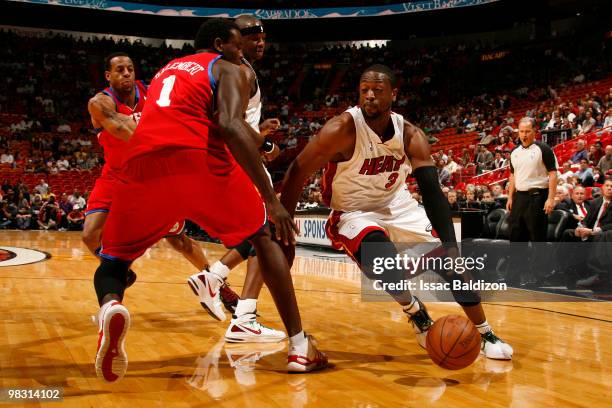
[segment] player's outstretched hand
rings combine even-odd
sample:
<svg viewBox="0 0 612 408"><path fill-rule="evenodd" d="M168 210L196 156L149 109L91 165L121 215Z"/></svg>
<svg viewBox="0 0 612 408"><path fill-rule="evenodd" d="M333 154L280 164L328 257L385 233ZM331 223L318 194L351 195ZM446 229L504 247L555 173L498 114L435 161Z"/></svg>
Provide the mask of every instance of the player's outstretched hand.
<svg viewBox="0 0 612 408"><path fill-rule="evenodd" d="M270 218L275 225L275 230L276 240L286 246L290 244L295 245L295 234L299 234L299 229L287 211L279 201L275 200L276 201L268 204L268 210Z"/></svg>

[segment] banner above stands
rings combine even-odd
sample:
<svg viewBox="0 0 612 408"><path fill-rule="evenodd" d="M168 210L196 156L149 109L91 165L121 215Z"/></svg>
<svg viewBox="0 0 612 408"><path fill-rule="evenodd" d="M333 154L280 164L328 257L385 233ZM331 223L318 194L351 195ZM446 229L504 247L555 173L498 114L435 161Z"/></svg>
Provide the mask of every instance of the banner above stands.
<svg viewBox="0 0 612 408"><path fill-rule="evenodd" d="M263 20L303 19L324 18L369 17L393 15L475 6L497 2L501 0L423 0L379 6L320 8L288 9L253 9L170 6L102 0L8 0L23 3L75 7L98 10L123 12L164 16L183 17L219 17L234 18L243 14L252 14Z"/></svg>

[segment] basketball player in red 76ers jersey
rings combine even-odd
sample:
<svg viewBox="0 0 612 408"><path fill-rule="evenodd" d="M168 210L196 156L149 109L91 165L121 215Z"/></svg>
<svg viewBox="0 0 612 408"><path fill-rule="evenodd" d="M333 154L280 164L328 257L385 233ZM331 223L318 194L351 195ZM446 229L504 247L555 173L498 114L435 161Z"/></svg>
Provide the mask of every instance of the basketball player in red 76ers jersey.
<svg viewBox="0 0 612 408"><path fill-rule="evenodd" d="M101 262L94 276L94 283L99 305L99 338L95 366L98 377L111 382L124 377L128 364L124 341L130 325L130 313L122 303L129 265L166 234L177 219L191 219L230 248L249 238L258 253L263 278L271 293L290 338L286 369L290 371L306 372L327 367L327 357L317 349L315 341L303 331L288 264L278 243L273 241L267 220L269 216L276 226L276 239L286 245L294 241L297 228L288 213L280 203L262 166L256 142L264 139L243 119L249 97L249 83L240 67L242 37L238 25L226 19L209 19L201 26L195 40L197 53L171 61L156 74L149 88L149 99L144 108L139 125L128 144L117 186L102 238ZM219 277L209 272L201 277L212 298L216 295Z"/></svg>
<svg viewBox="0 0 612 408"><path fill-rule="evenodd" d="M86 217L82 240L96 257L100 249L101 235L112 201L112 192L118 180L127 143L135 130L147 96L147 86L141 81L136 81L133 62L127 54L119 52L109 55L105 60L105 76L110 85L90 99L88 107L94 127L99 129L98 140L104 150L105 163L101 175L96 181L87 204ZM173 225L166 237L168 242L200 271L208 267L209 263L201 247L184 234L184 220ZM237 295L225 286L219 293L237 301ZM127 278L128 288L135 281L136 275L130 268Z"/></svg>
<svg viewBox="0 0 612 408"><path fill-rule="evenodd" d="M324 198L333 210L326 225L326 233L334 245L345 250L368 277L374 277L373 268L375 258L395 258L398 252L392 241L409 243L420 242L439 243L441 239L451 256L456 250L456 240L448 203L441 191L436 170L431 159L429 143L421 130L391 110L392 102L397 98L396 76L390 68L378 64L367 68L361 76L359 86L359 106L351 108L327 122L318 135L307 145L290 166L285 177L281 198L283 205L293 214L306 177L327 164L324 179ZM489 358L508 360L512 358L513 349L493 333L487 321L477 292L453 289L453 296L481 333L482 352ZM424 305L408 291L386 291L401 305L414 329L419 345L425 348L426 332L433 323ZM421 191L424 208L417 203L406 189L405 180L410 171L408 159ZM405 278L407 272L399 267L388 271L386 282L398 282ZM449 282L463 279L456 272L449 276L445 273L441 276ZM363 251L363 247L368 244L377 250ZM432 235L432 227L439 235L440 239ZM293 247L287 250L291 260Z"/></svg>

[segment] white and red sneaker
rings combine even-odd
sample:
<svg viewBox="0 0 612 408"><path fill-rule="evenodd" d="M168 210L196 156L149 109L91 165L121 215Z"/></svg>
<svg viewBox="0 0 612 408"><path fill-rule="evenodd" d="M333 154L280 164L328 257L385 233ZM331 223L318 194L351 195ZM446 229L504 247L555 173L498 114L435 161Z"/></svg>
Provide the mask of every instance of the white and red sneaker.
<svg viewBox="0 0 612 408"><path fill-rule="evenodd" d="M101 307L98 318L99 326L99 338L95 363L96 373L99 378L109 382L114 382L123 377L127 370L128 362L127 354L125 348L125 337L130 326L130 314L126 307L122 305L119 301L110 301Z"/></svg>
<svg viewBox="0 0 612 408"><path fill-rule="evenodd" d="M199 299L202 306L211 316L217 320L222 321L226 320L225 312L223 310L223 305L220 298L220 291L221 287L224 283L222 279L213 273L212 273L205 270L201 272L190 276L187 282L194 293Z"/></svg>
<svg viewBox="0 0 612 408"><path fill-rule="evenodd" d="M276 330L263 325L256 321L256 313L247 313L241 316L234 316L225 334L225 338L226 342L235 343L274 343L282 341L286 338L286 334L282 331Z"/></svg>
<svg viewBox="0 0 612 408"><path fill-rule="evenodd" d="M317 347L316 341L313 336L307 334L307 350L306 354L302 354L297 348L291 345L289 346L289 350L287 362L287 370L290 372L306 372L318 370L326 368L328 364L328 359L326 354L318 350Z"/></svg>

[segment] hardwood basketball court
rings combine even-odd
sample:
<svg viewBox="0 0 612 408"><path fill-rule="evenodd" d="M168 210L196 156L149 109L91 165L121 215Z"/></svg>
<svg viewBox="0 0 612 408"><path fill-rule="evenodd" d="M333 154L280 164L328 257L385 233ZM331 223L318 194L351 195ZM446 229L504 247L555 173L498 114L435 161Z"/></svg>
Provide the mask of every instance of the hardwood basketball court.
<svg viewBox="0 0 612 408"><path fill-rule="evenodd" d="M64 387L64 402L38 405L82 407L214 406L345 407L437 406L450 407L492 407L609 406L612 395L612 304L603 302L485 303L488 319L498 334L515 348L514 361L489 361L482 356L469 368L453 372L435 366L416 342L412 329L398 306L388 302L360 302L359 272L353 265L309 256L298 258L292 274L305 329L315 335L333 365L329 370L307 374L287 374L284 370L287 343L256 345L226 345L222 340L228 322L215 322L204 312L185 281L196 270L162 241L133 265L139 280L126 293L125 301L133 321L127 339L129 366L125 379L110 385L96 378L94 366L98 330L90 318L98 312L92 277L98 262L81 243L79 233L35 231L1 231L0 245L35 249L52 254L48 260L25 265L0 267L0 387ZM282 329L281 321L265 288L258 309L263 324ZM462 313L456 304L430 303L428 307L434 319L450 313ZM242 265L230 274L229 280L239 294L246 267ZM202 244L212 262L222 255L225 248L214 244Z"/></svg>

